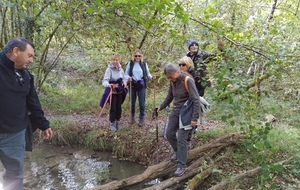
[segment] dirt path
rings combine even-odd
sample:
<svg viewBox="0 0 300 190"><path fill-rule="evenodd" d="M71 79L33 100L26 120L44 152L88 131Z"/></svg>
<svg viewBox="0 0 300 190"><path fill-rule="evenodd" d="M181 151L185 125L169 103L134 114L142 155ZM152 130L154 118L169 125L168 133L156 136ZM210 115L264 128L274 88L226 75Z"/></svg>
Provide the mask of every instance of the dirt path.
<svg viewBox="0 0 300 190"><path fill-rule="evenodd" d="M166 138L161 135L164 129L165 120L166 116L164 115L159 115L157 121L150 118L146 118L144 127L138 127L136 123L136 125L129 125L130 118L129 115L124 115L121 119L121 123L124 128L131 127L129 128L134 128L137 130L143 130L144 138L147 139L155 138L154 140L156 141L156 124L158 128L158 142L156 147L153 151L152 156L149 160L150 160L150 165L158 163L162 161L168 160L173 153L173 151ZM97 128L105 130L109 129L109 121L108 114L104 113L98 121L98 113L92 114L81 114L73 113L75 114L63 115L58 115L54 114L48 115L48 118L60 118L74 122L84 129ZM205 119L204 121L204 125L198 127L197 133L206 131L213 128L217 128L221 126L221 122ZM200 143L201 139L194 135L193 139L192 137L191 148L192 148Z"/></svg>

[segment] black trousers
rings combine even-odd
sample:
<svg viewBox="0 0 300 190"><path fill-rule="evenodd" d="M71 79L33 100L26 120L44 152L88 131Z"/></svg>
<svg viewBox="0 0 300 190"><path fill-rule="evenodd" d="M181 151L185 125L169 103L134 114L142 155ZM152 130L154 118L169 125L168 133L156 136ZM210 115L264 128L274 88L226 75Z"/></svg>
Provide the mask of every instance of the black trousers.
<svg viewBox="0 0 300 190"><path fill-rule="evenodd" d="M122 106L121 108L122 102L122 93L118 93L120 94L112 94L112 98L110 110L110 114L109 118L110 122L112 122L119 121L121 117L122 111Z"/></svg>

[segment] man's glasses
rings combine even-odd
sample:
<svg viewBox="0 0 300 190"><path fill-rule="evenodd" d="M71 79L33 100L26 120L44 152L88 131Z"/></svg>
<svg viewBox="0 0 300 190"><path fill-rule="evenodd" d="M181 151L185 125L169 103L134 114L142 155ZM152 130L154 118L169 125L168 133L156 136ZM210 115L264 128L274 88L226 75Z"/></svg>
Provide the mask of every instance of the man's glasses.
<svg viewBox="0 0 300 190"><path fill-rule="evenodd" d="M179 64L179 68L181 66L183 66L183 67L187 65L185 64Z"/></svg>
<svg viewBox="0 0 300 190"><path fill-rule="evenodd" d="M141 57L141 55L136 55L133 57Z"/></svg>
<svg viewBox="0 0 300 190"><path fill-rule="evenodd" d="M21 85L23 86L25 83L25 81L22 76L18 71L15 71L15 73L16 77L20 84Z"/></svg>

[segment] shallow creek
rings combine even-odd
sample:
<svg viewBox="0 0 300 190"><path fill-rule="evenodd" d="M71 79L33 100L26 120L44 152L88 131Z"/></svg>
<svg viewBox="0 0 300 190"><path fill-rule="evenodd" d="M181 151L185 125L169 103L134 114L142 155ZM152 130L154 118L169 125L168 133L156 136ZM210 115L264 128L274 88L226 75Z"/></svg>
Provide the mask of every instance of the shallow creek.
<svg viewBox="0 0 300 190"><path fill-rule="evenodd" d="M127 161L120 161L117 159L112 157L110 153L95 152L90 150L80 149L74 149L66 147L58 147L44 144L34 147L33 152L26 152L25 159L25 177L24 182L26 190L85 190L95 186L107 183L114 180L118 180L142 173L147 168L141 165ZM3 190L1 181L3 173L3 167L0 163L0 190Z"/></svg>

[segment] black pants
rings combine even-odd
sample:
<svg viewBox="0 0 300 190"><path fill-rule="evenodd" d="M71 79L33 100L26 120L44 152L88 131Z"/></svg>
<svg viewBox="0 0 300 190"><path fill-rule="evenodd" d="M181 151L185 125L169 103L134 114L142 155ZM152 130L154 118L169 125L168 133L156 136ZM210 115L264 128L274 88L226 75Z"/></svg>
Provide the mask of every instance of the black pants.
<svg viewBox="0 0 300 190"><path fill-rule="evenodd" d="M112 98L110 110L110 114L109 118L110 122L119 121L121 117L122 111L122 106L121 108L122 102L122 94L120 93L118 94L112 94Z"/></svg>
<svg viewBox="0 0 300 190"><path fill-rule="evenodd" d="M199 80L195 80L195 84L198 91L199 96L203 97L204 95L205 88L206 86L204 88L200 80L198 79Z"/></svg>

